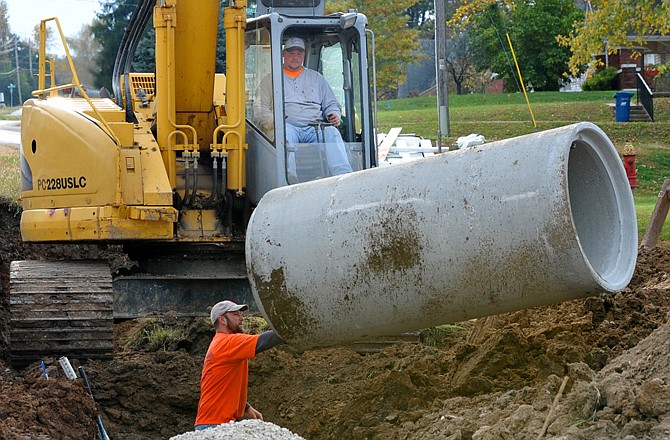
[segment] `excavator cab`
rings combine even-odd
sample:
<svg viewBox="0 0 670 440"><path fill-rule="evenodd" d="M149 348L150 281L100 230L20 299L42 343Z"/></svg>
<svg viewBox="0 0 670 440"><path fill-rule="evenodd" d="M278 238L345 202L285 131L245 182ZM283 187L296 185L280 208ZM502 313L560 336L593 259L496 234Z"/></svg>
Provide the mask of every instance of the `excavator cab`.
<svg viewBox="0 0 670 440"><path fill-rule="evenodd" d="M248 195L255 205L266 192L275 187L305 182L351 171L366 169L376 165L376 157L373 126L366 31L367 18L363 15L353 12L323 16L306 8L282 8L275 2L272 10L248 22L245 37L245 75L248 157L247 163ZM309 122L311 142L290 142L286 132L291 129L288 123L282 54L285 41L291 37L298 37L305 43L304 67L319 72L327 81L341 107L341 122L337 128L342 143L329 141L328 131L333 129L324 118Z"/></svg>

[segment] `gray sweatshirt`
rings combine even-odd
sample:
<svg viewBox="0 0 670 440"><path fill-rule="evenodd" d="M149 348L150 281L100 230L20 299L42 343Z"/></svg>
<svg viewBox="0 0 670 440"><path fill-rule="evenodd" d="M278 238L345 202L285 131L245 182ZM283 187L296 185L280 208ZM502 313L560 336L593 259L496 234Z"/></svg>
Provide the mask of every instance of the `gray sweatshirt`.
<svg viewBox="0 0 670 440"><path fill-rule="evenodd" d="M295 126L302 127L306 126L311 122L323 120L327 114L334 113L341 117L341 107L328 83L320 73L304 67L301 73L296 79L283 74L286 122ZM270 76L262 80L259 86L259 96L256 102L256 116L264 125L269 125L272 112L272 98Z"/></svg>

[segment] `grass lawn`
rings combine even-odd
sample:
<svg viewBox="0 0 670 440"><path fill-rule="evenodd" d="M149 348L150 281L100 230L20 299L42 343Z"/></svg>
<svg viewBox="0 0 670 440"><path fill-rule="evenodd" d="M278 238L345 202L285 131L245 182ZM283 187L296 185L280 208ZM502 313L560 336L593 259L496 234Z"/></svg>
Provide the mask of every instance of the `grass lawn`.
<svg viewBox="0 0 670 440"><path fill-rule="evenodd" d="M19 157L15 155L4 155L0 154L0 196L4 196L12 200L17 200L20 196L20 182Z"/></svg>

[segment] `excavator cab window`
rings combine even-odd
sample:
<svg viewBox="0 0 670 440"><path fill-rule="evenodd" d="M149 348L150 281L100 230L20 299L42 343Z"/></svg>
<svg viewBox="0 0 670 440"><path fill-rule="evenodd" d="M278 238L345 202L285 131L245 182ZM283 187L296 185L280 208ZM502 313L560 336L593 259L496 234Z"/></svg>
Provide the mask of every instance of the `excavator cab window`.
<svg viewBox="0 0 670 440"><path fill-rule="evenodd" d="M294 126L293 121L302 117L296 118L291 96L295 93L292 81L283 81L287 179L289 183L297 183L360 170L363 166L363 152L356 115L360 108L360 83L354 83L361 76L355 71L358 64L356 52L352 51L353 41L339 29L317 34L297 31L297 35L305 41L306 49L304 67L321 73L338 104L341 118L339 126L331 126L328 120L327 110L316 116L313 121L300 120L301 127ZM310 93L301 88L299 94ZM288 31L285 35L292 35Z"/></svg>
<svg viewBox="0 0 670 440"><path fill-rule="evenodd" d="M371 101L364 16L359 15L359 25L343 26L337 15L318 17L288 17L273 12L248 22L245 40L245 63L249 152L248 177L260 190L256 193L252 191L252 202L267 190L288 184L300 183L369 168L376 165L376 153L373 139ZM330 96L325 102L304 71L297 80L283 74L283 46L289 37L297 37L303 40L305 47L303 66L324 79ZM328 114L333 107L340 115L339 125L333 126L329 121ZM319 105L303 105L304 95L310 103ZM338 103L332 107L332 95Z"/></svg>
<svg viewBox="0 0 670 440"><path fill-rule="evenodd" d="M245 85L247 97L247 117L271 143L275 140L275 113L272 106L262 105L262 99L265 95L270 97L270 104L274 95L272 76L272 67L270 37L270 31L266 28L261 28L246 32L245 57Z"/></svg>

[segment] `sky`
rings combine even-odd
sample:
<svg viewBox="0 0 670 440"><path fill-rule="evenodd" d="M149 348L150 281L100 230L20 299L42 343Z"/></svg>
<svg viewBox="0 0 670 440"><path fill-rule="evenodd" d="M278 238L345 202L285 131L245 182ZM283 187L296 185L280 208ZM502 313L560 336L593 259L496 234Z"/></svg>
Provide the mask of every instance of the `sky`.
<svg viewBox="0 0 670 440"><path fill-rule="evenodd" d="M32 38L32 30L41 20L46 18L57 17L66 37L74 36L79 32L84 24L89 24L95 17L96 13L100 11L100 0L5 0L8 7L9 23L12 33L16 34L22 39L26 40Z"/></svg>

